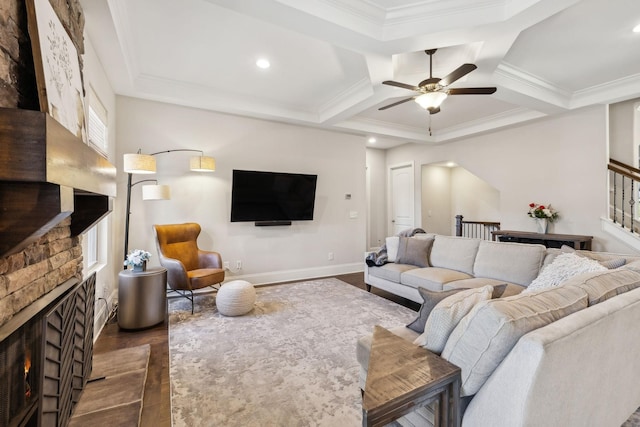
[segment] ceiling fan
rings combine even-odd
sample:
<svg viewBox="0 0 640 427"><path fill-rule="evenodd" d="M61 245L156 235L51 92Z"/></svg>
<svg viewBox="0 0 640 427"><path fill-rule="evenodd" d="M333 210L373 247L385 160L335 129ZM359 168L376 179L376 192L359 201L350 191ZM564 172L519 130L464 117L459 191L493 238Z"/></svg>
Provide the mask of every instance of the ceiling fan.
<svg viewBox="0 0 640 427"><path fill-rule="evenodd" d="M478 95L492 94L496 91L496 87L466 88L455 88L447 89L448 86L477 68L475 64L465 63L443 78L434 78L432 74L432 63L433 55L437 49L424 50L429 57L429 68L430 74L429 78L424 80L417 86L407 84L393 81L383 81L382 83L387 85L394 86L419 92L419 94L385 106L378 109L384 110L412 100L415 100L421 107L426 109L431 114L435 114L439 112L441 103L446 99L448 95Z"/></svg>

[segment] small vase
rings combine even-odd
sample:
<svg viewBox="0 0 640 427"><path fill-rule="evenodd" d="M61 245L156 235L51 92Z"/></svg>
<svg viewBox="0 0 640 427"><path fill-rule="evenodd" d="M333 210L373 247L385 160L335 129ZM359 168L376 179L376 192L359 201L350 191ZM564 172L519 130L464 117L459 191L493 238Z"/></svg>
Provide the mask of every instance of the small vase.
<svg viewBox="0 0 640 427"><path fill-rule="evenodd" d="M548 229L548 222L546 218L536 218L537 231L542 234L546 234Z"/></svg>
<svg viewBox="0 0 640 427"><path fill-rule="evenodd" d="M142 272L146 271L146 261L142 261L144 262L141 264L134 264L133 267L133 272Z"/></svg>

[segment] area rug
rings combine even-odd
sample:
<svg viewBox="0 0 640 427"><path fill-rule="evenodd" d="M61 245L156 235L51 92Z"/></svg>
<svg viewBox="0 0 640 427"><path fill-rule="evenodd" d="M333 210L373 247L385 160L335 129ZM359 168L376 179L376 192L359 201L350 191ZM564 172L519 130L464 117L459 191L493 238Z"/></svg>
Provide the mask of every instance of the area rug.
<svg viewBox="0 0 640 427"><path fill-rule="evenodd" d="M356 343L359 337L372 333L374 325L392 327L408 323L417 316L414 311L333 278L257 288L257 300L253 311L241 317L223 317L215 308L215 294L196 297L196 314L191 315L189 302L184 298L171 300L169 336L173 427L220 426L288 426L360 426L362 422L360 389L358 383L359 366L356 357Z"/></svg>

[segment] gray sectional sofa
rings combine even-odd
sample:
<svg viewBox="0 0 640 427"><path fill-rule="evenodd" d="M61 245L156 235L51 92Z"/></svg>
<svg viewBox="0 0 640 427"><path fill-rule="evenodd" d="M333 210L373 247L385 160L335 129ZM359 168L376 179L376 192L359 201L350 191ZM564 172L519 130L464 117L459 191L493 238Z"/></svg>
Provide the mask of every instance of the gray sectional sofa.
<svg viewBox="0 0 640 427"><path fill-rule="evenodd" d="M393 262L374 267L366 266L365 283L422 303L418 286L435 291L460 288L470 288L455 294L482 292L484 288L507 283L507 291L500 297L475 303L447 336L442 356L462 368L463 426L612 426L619 427L640 405L640 364L637 360L640 348L640 256L597 253L578 253L602 262L623 258L626 265L613 269L603 269L575 275L563 281L560 285L538 290L524 291L563 251L536 245L492 242L446 236L423 235L418 238L432 240L427 267ZM432 426L434 404L420 408L397 421L399 425ZM357 348L357 356L361 366L361 388L365 385L371 336L360 338ZM420 334L402 325L385 325L394 333L410 341L420 343ZM407 253L400 254L400 261L407 258Z"/></svg>
<svg viewBox="0 0 640 427"><path fill-rule="evenodd" d="M394 261L397 256L393 250L388 249L391 262L378 266L365 265L365 284L376 287L419 303L423 302L417 287L421 287L435 291L462 288L478 287L504 283L508 284L505 296L517 294L536 278L548 255L556 252L548 252L546 247L542 245L496 242L458 237L429 234L418 234L410 238L420 241L431 241L431 247L427 249L428 267ZM387 245L391 247L391 238L387 238ZM415 257L415 254L407 254L407 258Z"/></svg>

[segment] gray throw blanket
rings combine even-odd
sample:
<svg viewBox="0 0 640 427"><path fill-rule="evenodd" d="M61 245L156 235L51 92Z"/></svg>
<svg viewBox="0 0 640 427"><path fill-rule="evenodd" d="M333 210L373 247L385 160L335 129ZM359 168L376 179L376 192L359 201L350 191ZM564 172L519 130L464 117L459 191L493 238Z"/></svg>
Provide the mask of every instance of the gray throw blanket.
<svg viewBox="0 0 640 427"><path fill-rule="evenodd" d="M387 252L386 243L384 243L377 252L372 252L367 255L365 259L366 264L370 267L377 266L382 266L388 262L388 256ZM400 231L396 236L403 237L411 237L419 233L426 233L426 231L421 228L411 228Z"/></svg>

